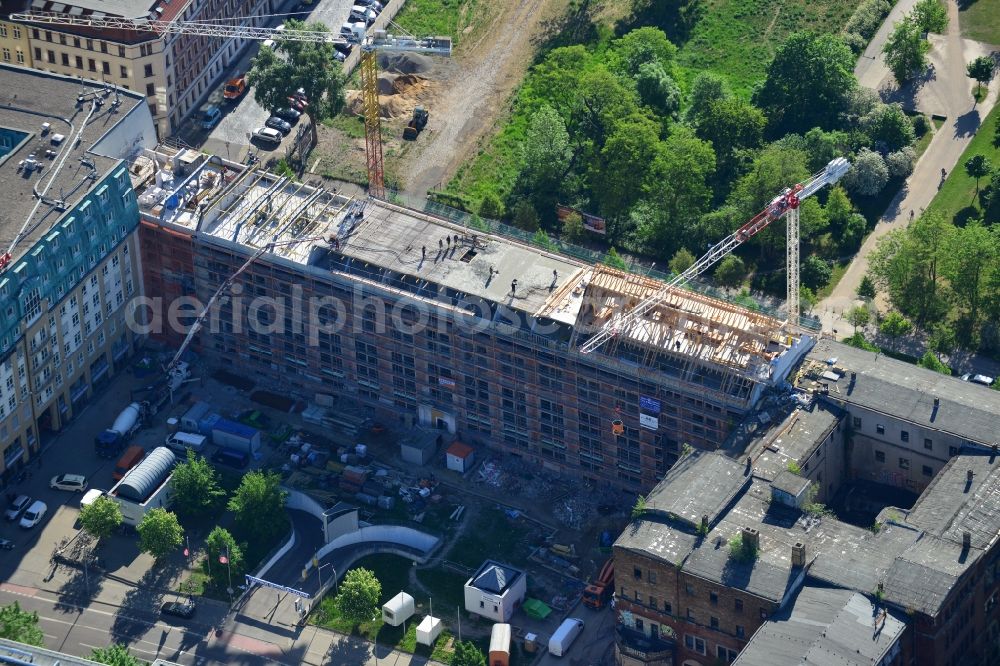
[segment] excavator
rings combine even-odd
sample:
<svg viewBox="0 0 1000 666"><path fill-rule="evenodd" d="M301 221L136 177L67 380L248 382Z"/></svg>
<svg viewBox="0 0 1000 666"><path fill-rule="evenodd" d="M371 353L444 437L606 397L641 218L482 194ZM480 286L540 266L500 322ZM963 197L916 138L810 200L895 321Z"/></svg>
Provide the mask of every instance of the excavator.
<svg viewBox="0 0 1000 666"><path fill-rule="evenodd" d="M417 137L426 125L429 118L429 112L422 106L416 106L413 111L412 117L403 131L403 139L412 141L417 139Z"/></svg>

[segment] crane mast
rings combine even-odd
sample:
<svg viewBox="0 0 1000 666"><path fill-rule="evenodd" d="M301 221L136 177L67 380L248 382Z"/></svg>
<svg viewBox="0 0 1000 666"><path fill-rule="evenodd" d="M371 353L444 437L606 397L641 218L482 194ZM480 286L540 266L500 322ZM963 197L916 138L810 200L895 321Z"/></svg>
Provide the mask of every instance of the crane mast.
<svg viewBox="0 0 1000 666"><path fill-rule="evenodd" d="M789 302L789 321L796 326L798 322L798 288L799 258L798 209L801 201L819 191L822 187L836 183L847 171L850 165L845 158L835 158L821 171L808 180L788 188L776 197L759 213L745 223L734 232L711 247L708 251L686 270L667 283L663 288L643 300L627 312L619 312L599 331L582 344L579 349L581 353L592 353L607 341L630 331L637 326L645 326L645 315L663 303L675 289L700 275L731 252L775 221L787 215L790 225L787 249Z"/></svg>

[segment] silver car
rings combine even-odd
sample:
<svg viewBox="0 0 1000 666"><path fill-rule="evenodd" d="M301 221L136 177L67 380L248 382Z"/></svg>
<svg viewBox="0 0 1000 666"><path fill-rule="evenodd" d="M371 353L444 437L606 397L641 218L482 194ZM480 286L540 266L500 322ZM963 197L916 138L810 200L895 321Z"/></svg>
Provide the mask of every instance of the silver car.
<svg viewBox="0 0 1000 666"><path fill-rule="evenodd" d="M18 520L27 507L31 504L32 500L29 496L22 494L15 498L11 503L9 507L5 512L5 517L8 521L13 522Z"/></svg>

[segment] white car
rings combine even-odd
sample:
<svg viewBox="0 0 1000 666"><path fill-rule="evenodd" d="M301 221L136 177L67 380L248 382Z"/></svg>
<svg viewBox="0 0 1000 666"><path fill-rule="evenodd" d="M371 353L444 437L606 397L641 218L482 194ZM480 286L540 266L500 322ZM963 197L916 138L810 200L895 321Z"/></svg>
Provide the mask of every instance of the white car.
<svg viewBox="0 0 1000 666"><path fill-rule="evenodd" d="M92 488L84 494L80 501L80 505L81 509L94 503L95 500L105 494L103 490L95 488Z"/></svg>
<svg viewBox="0 0 1000 666"><path fill-rule="evenodd" d="M283 135L277 130L266 127L255 129L252 137L264 143L268 143L277 146L281 141Z"/></svg>
<svg viewBox="0 0 1000 666"><path fill-rule="evenodd" d="M263 42L263 46L273 49L276 43L273 38L269 38ZM281 23L275 30L276 33L280 33L285 29L285 25Z"/></svg>
<svg viewBox="0 0 1000 666"><path fill-rule="evenodd" d="M991 386L994 381L993 377L977 374L968 373L961 376L962 381L970 382L980 384L986 386Z"/></svg>
<svg viewBox="0 0 1000 666"><path fill-rule="evenodd" d="M24 510L30 505L32 501L30 497L22 494L16 497L11 503L9 507L5 512L5 516L8 521L13 522L19 519Z"/></svg>
<svg viewBox="0 0 1000 666"><path fill-rule="evenodd" d="M51 478L50 488L58 490L64 490L83 493L87 488L87 481L85 477L81 475L71 474L63 474Z"/></svg>
<svg viewBox="0 0 1000 666"><path fill-rule="evenodd" d="M28 529L38 525L44 517L47 511L47 505L43 502L37 499L25 512L21 518L19 523L21 528Z"/></svg>

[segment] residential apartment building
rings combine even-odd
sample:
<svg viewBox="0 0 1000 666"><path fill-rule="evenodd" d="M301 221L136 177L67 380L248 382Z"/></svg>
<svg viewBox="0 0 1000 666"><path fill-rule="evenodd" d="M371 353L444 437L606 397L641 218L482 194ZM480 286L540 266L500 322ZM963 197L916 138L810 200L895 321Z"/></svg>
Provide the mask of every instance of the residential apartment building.
<svg viewBox="0 0 1000 666"><path fill-rule="evenodd" d="M141 292L141 266L137 243L138 209L125 158L134 144L155 143L155 129L142 96L123 92L115 93L65 77L0 64L0 79L19 94L0 111L0 178L4 183L4 220L0 228L0 242L13 250L0 263L0 443L4 458L0 477L4 482L37 452L46 433L59 430L90 397L94 386L115 372L137 343L126 322L127 301Z"/></svg>
<svg viewBox="0 0 1000 666"><path fill-rule="evenodd" d="M615 543L617 634L617 663L623 666L703 666L720 662L796 664L830 651L845 664L950 666L995 663L1000 653L997 564L1000 560L1000 455L994 442L1000 395L983 387L824 339L810 351L795 375L797 398L785 419L727 454L697 452L680 460L646 499L646 512ZM932 466L931 478L923 482L923 470L900 481L874 463L877 450ZM865 618L868 629L860 634L844 617ZM943 452L939 460L921 452Z"/></svg>
<svg viewBox="0 0 1000 666"><path fill-rule="evenodd" d="M22 25L9 21L10 13L25 11L30 5L30 0L0 0L0 62L7 64L14 64L28 67L32 67L31 51L27 28Z"/></svg>
<svg viewBox="0 0 1000 666"><path fill-rule="evenodd" d="M109 83L145 95L160 137L164 138L176 131L185 117L195 109L249 42L243 39L227 39L174 33L163 35L152 32L101 29L50 24L33 24L29 22L24 27L30 46L30 65L43 70ZM213 21L241 18L244 25L263 25L263 16L274 12L275 0L255 0L248 2L228 0L73 0L66 2L34 0L29 8L39 11L56 11L79 17L100 16L146 17L164 21Z"/></svg>
<svg viewBox="0 0 1000 666"><path fill-rule="evenodd" d="M587 356L577 348L616 312L661 289L662 283L602 266L592 266L512 240L480 232L385 203L350 204L341 197L215 157L172 151L145 155L135 162L144 238L168 252L143 258L147 287L172 281L180 292L189 276L202 304L257 251L262 256L242 271L234 287L197 343L204 357L228 364L235 358L245 374L262 378L272 389L312 400L317 393L337 396L344 410L349 404L386 423L416 423L446 429L473 443L489 445L549 470L627 489L630 494L653 487L686 445L714 449L768 388L781 382L813 340L782 335L781 321L690 291L677 291L649 316L654 339L620 339ZM337 304L310 312L324 298ZM184 266L189 246L194 250L192 264ZM275 301L283 310L256 305ZM295 325L304 317L312 327Z"/></svg>

